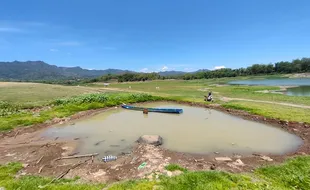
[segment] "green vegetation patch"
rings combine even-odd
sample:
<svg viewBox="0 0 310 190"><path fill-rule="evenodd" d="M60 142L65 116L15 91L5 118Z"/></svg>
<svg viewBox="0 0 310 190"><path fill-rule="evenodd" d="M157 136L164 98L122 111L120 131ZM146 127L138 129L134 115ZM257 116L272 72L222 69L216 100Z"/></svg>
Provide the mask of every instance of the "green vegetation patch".
<svg viewBox="0 0 310 190"><path fill-rule="evenodd" d="M284 189L310 189L310 156L306 156L302 157L299 157L292 159L287 160L284 164L272 166L264 167L257 169L255 173L266 180L269 180L274 186L278 186Z"/></svg>
<svg viewBox="0 0 310 190"><path fill-rule="evenodd" d="M62 97L65 98L78 95L85 93L93 93L99 90L94 88L78 86L70 86L52 85L48 84L30 83L15 83L7 82L5 83L0 83L0 101L5 101L10 103L19 104L24 106L30 108L38 106L43 106L50 102L51 100Z"/></svg>
<svg viewBox="0 0 310 190"><path fill-rule="evenodd" d="M165 169L169 171L174 171L179 170L180 171L187 172L188 170L187 169L180 166L176 164L170 164L166 166Z"/></svg>
<svg viewBox="0 0 310 190"><path fill-rule="evenodd" d="M84 189L91 190L97 190L101 189L106 185L100 184L84 184L79 182L74 179L73 180L63 179L56 182L48 185L44 186L49 183L52 179L43 177L31 176L22 176L18 178L14 177L17 173L22 167L23 166L19 163L10 163L6 165L0 165L0 187L4 187L8 190L17 190L15 189L24 190L32 190L37 189L50 190L54 189L61 190L86 190Z"/></svg>
<svg viewBox="0 0 310 190"><path fill-rule="evenodd" d="M41 123L54 118L61 118L70 116L78 112L83 111L119 105L123 103L132 103L150 101L154 101L163 100L163 98L146 94L117 93L99 93L95 94L90 94L61 99L57 99L51 102L52 109L42 111L38 113L24 112L8 115L0 117L0 130L8 130L17 127L27 126Z"/></svg>
<svg viewBox="0 0 310 190"><path fill-rule="evenodd" d="M310 119L309 114L310 109L297 108L293 107L280 105L269 103L259 103L255 102L239 101L232 101L222 105L223 107L228 108L247 111L248 112L252 114L255 114L267 117L268 118L275 118L277 119L290 121L305 122L310 123Z"/></svg>

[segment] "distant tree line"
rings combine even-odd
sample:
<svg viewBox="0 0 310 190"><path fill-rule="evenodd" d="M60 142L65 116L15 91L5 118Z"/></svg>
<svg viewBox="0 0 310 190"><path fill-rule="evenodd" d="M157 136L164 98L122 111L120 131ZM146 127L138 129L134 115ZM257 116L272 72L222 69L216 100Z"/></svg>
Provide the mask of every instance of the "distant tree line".
<svg viewBox="0 0 310 190"><path fill-rule="evenodd" d="M227 68L211 71L206 71L186 74L181 76L179 76L176 78L185 80L200 79L218 78L229 77L244 76L253 75L261 75L278 74L301 73L306 72L310 72L310 58L303 58L301 59L296 59L291 62L285 61L277 62L274 64L255 64L251 66L246 68L232 69Z"/></svg>
<svg viewBox="0 0 310 190"><path fill-rule="evenodd" d="M107 82L112 80L116 80L119 82L139 81L144 81L161 79L165 79L167 77L162 77L157 73L153 72L155 73L127 73L119 75L114 75L110 74L99 77L98 78L90 79L87 81L85 82L92 82L90 83L97 82Z"/></svg>

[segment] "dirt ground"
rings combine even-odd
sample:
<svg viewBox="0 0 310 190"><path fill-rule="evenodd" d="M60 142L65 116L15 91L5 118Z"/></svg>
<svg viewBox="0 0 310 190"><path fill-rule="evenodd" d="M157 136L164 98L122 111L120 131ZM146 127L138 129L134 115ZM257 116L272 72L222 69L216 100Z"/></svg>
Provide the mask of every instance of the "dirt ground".
<svg viewBox="0 0 310 190"><path fill-rule="evenodd" d="M119 155L117 160L105 163L98 156L90 157L67 159L59 159L62 157L75 155L74 150L79 140L75 139L68 140L43 138L39 135L49 127L56 123L72 121L79 118L93 115L108 109L93 110L81 112L69 118L56 118L43 124L25 128L20 128L0 134L0 164L4 164L8 162L19 161L25 165L18 175L37 175L55 177L65 172L65 178L72 178L79 175L81 181L102 182L109 183L127 179L152 178L162 174L171 176L179 173L169 172L165 170L165 166L172 162L191 170L219 170L233 172L249 172L261 165L282 163L284 159L297 155L306 155L310 154L310 126L306 123L291 122L265 118L261 116L252 115L248 113L241 111L226 109L215 105L189 104L195 106L207 107L222 111L233 115L282 128L301 137L304 142L297 151L283 155L262 155L259 153L248 156L236 155L228 157L220 153L212 153L208 155L197 155L170 151L165 149L160 146L156 146L141 144L136 144L130 154ZM145 162L146 164L144 168L138 169L139 165ZM219 161L214 158L226 160Z"/></svg>

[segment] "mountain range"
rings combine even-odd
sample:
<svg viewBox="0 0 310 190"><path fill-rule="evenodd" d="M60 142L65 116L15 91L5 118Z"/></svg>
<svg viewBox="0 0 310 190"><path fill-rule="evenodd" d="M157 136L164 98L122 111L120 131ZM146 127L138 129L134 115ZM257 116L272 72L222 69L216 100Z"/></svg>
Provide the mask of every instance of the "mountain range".
<svg viewBox="0 0 310 190"><path fill-rule="evenodd" d="M59 67L54 65L50 65L42 61L29 61L23 62L15 61L13 62L0 62L0 79L5 80L52 80L67 79L88 78L92 78L104 75L111 74L122 74L128 72L132 72L127 70L112 69L100 70L92 70L84 69L80 67Z"/></svg>
<svg viewBox="0 0 310 190"><path fill-rule="evenodd" d="M60 67L53 65L48 64L42 61L28 61L24 62L16 61L11 62L0 62L0 79L3 80L51 80L72 79L93 78L109 74L122 74L130 72L135 73L134 71L116 69L96 70L92 70L84 69L80 67ZM186 74L186 72L178 71L166 71L158 73L162 76L173 76Z"/></svg>

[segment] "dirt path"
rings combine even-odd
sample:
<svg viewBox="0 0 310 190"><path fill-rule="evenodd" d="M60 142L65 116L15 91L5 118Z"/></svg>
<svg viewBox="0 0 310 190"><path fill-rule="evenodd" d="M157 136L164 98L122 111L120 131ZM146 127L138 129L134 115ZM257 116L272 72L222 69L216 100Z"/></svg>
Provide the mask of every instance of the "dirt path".
<svg viewBox="0 0 310 190"><path fill-rule="evenodd" d="M305 105L301 105L288 103L278 102L268 101L258 100L248 99L238 98L234 98L222 97L221 100L226 102L234 100L243 101L255 102L260 103L265 103L274 104L293 107L299 108L310 109L310 106Z"/></svg>

